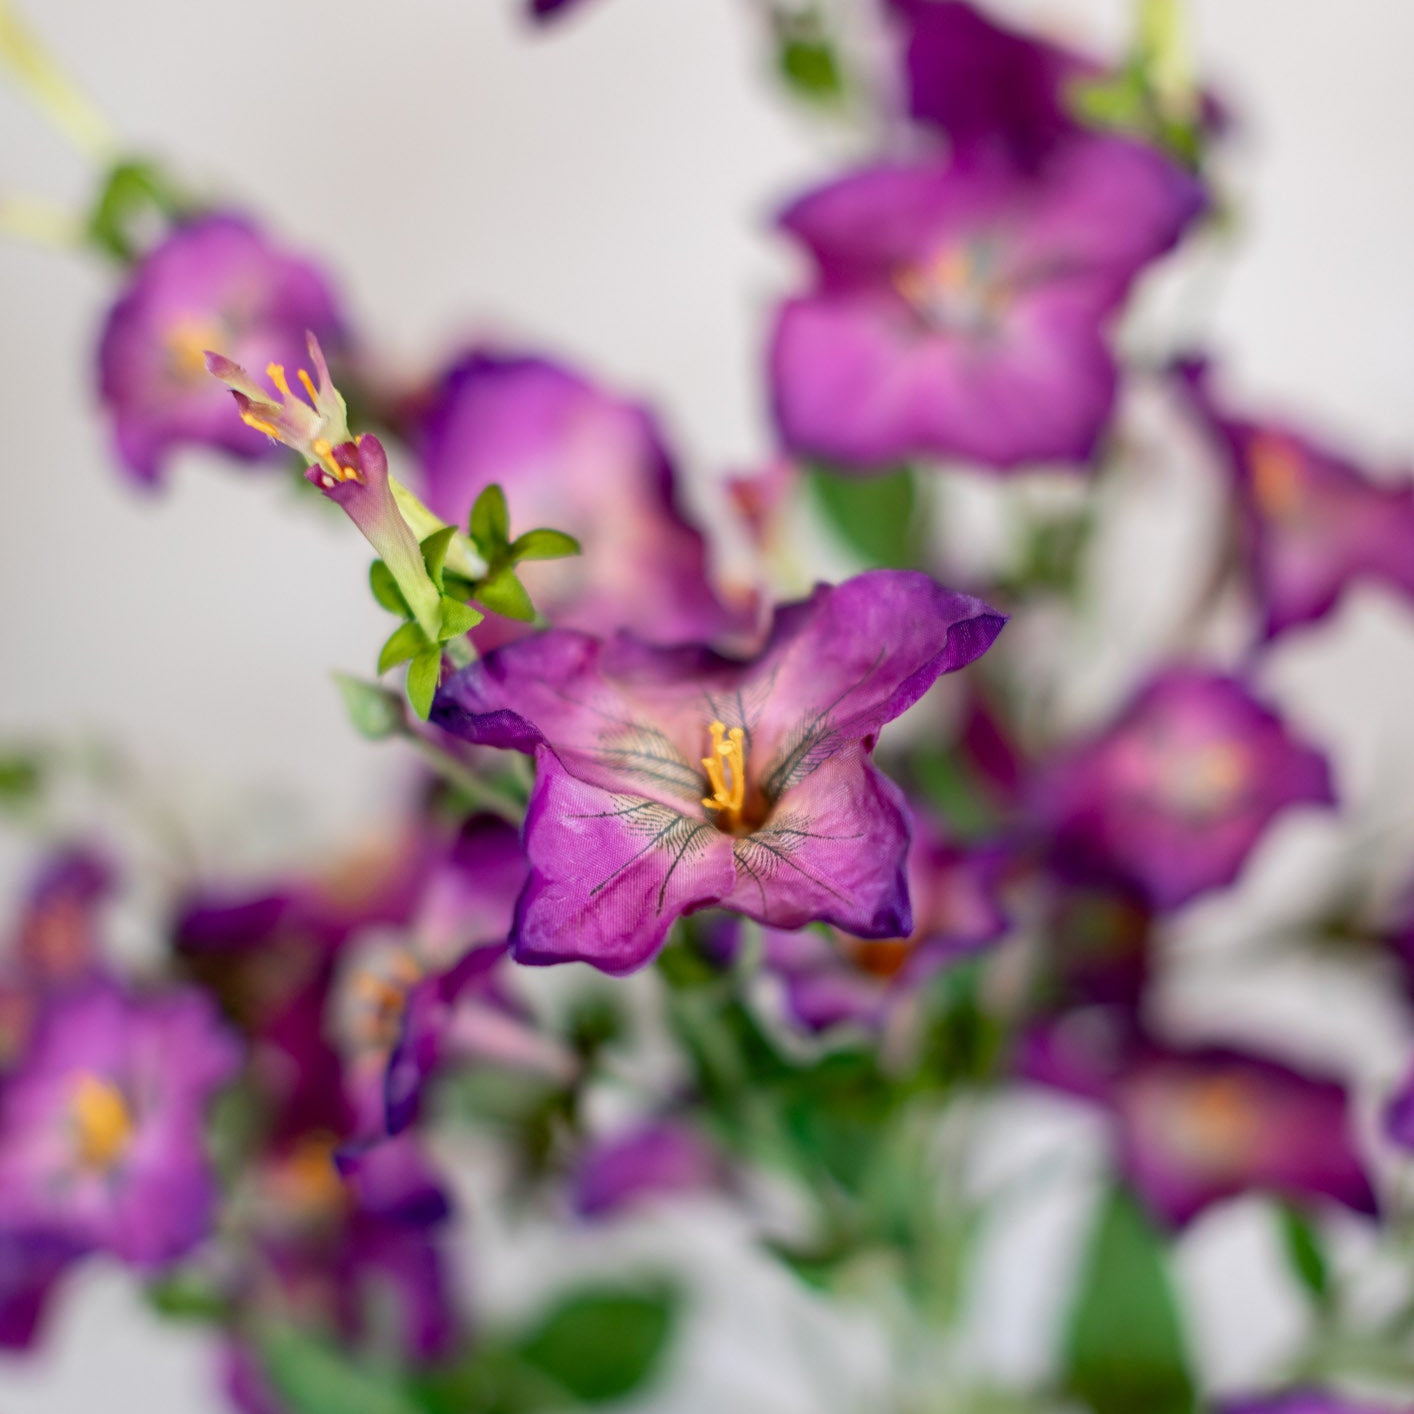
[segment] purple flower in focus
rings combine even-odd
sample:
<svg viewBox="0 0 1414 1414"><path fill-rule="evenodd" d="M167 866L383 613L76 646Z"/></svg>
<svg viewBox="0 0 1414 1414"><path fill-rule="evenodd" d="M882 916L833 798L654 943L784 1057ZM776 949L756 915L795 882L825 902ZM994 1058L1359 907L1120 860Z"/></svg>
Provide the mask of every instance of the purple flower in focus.
<svg viewBox="0 0 1414 1414"><path fill-rule="evenodd" d="M1267 640L1294 626L1319 619L1331 611L1349 582L1367 577L1414 600L1414 483L1407 475L1395 481L1374 481L1345 457L1282 425L1258 423L1230 415L1211 394L1206 368L1192 362L1181 369L1184 380L1233 481L1248 576L1263 616L1263 635Z"/></svg>
<svg viewBox="0 0 1414 1414"><path fill-rule="evenodd" d="M908 105L914 119L945 131L954 150L973 160L999 159L1025 169L1034 169L1064 140L1083 131L1068 108L1066 86L1102 74L1099 63L1073 51L999 25L974 6L959 0L890 0L905 29Z"/></svg>
<svg viewBox="0 0 1414 1414"><path fill-rule="evenodd" d="M882 940L853 937L841 932L764 930L764 964L784 980L788 1007L798 1024L816 1032L847 1021L871 1028L883 1025L893 1007L948 965L979 951L1000 938L1009 924L998 897L1005 858L995 849L968 849L948 844L920 822L916 822L906 870L915 923L910 935Z"/></svg>
<svg viewBox="0 0 1414 1414"><path fill-rule="evenodd" d="M855 172L800 199L781 217L782 228L805 248L817 268L815 288L780 309L772 343L771 373L776 421L790 451L862 470L881 470L913 457L962 458L1001 469L1036 460L1084 462L1093 456L1110 415L1118 379L1107 328L1142 269L1171 247L1205 204L1198 180L1152 149L1123 137L1093 136L1067 143L1035 174L984 164L880 165Z"/></svg>
<svg viewBox="0 0 1414 1414"><path fill-rule="evenodd" d="M694 1130L681 1123L661 1119L635 1127L590 1146L580 1158L572 1179L575 1210L584 1217L603 1218L661 1199L710 1190L723 1182L722 1157Z"/></svg>
<svg viewBox="0 0 1414 1414"><path fill-rule="evenodd" d="M551 524L577 538L583 550L579 557L523 564L520 573L537 607L558 626L605 634L622 628L657 642L714 639L739 622L716 597L708 578L705 541L678 509L674 467L655 422L643 408L611 396L569 370L537 358L471 353L450 369L439 385L419 428L427 505L451 524L464 526L477 495L492 482L503 486L513 525ZM482 650L527 632L525 626L493 616L472 635Z"/></svg>
<svg viewBox="0 0 1414 1414"><path fill-rule="evenodd" d="M268 454L269 446L258 433L231 420L227 398L206 374L205 354L209 349L254 367L298 362L308 329L327 340L338 339L341 321L336 299L324 275L312 264L280 250L245 219L226 214L205 216L177 227L135 266L125 290L108 315L98 353L102 398L112 418L118 455L137 479L156 482L170 453L183 446L213 446L250 461Z"/></svg>
<svg viewBox="0 0 1414 1414"><path fill-rule="evenodd" d="M240 1050L199 994L184 990L141 999L102 983L56 1001L44 1014L27 1055L0 1092L0 1230L39 1234L110 1252L138 1265L160 1264L180 1256L207 1235L212 1219L217 1185L205 1152L204 1117L213 1095L236 1074Z"/></svg>
<svg viewBox="0 0 1414 1414"><path fill-rule="evenodd" d="M1033 803L1039 825L1050 833L1055 862L1066 875L1079 880L1117 880L1137 888L1155 909L1170 910L1209 890L1231 883L1275 816L1294 805L1331 805L1334 801L1328 766L1322 754L1292 737L1278 716L1253 698L1242 681L1192 668L1175 668L1150 681L1110 727L1072 749L1040 774Z"/></svg>
<svg viewBox="0 0 1414 1414"><path fill-rule="evenodd" d="M1145 1040L1123 1017L1117 1026L1099 1011L1081 1011L1032 1033L1022 1050L1021 1072L1037 1082L1096 1102L1109 1111L1116 1125L1122 1168L1154 1213L1171 1226L1182 1226L1211 1204L1250 1191L1271 1193L1291 1200L1328 1199L1364 1214L1376 1213L1376 1198L1352 1136L1351 1108L1346 1088L1336 1081L1308 1076L1268 1060L1223 1048L1170 1049Z"/></svg>
<svg viewBox="0 0 1414 1414"><path fill-rule="evenodd" d="M674 918L716 904L788 930L823 920L864 938L906 936L913 928L904 870L910 828L900 791L871 764L878 730L919 698L939 675L965 666L990 647L1005 619L978 600L943 589L922 574L877 570L777 610L769 639L756 659L737 662L698 647L656 648L625 636L606 642L556 629L503 647L455 676L438 695L432 718L445 729L470 742L535 753L538 768L524 831L531 876L520 898L511 944L518 962L585 960L612 974L633 971L657 952Z"/></svg>

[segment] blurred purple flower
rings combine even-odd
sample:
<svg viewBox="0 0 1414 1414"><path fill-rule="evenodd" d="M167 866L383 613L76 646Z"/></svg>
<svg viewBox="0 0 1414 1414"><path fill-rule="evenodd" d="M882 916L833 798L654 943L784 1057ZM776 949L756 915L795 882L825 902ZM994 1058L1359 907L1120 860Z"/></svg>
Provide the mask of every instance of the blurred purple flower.
<svg viewBox="0 0 1414 1414"><path fill-rule="evenodd" d="M1386 1132L1392 1143L1414 1153L1414 1064L1411 1064L1410 1070L1401 1087L1391 1098L1386 1107L1384 1119Z"/></svg>
<svg viewBox="0 0 1414 1414"><path fill-rule="evenodd" d="M657 425L645 409L609 395L567 369L540 359L478 352L467 355L445 374L418 426L428 506L450 523L465 526L477 494L494 481L505 490L512 526L553 525L580 540L581 556L522 565L522 577L537 607L557 625L603 634L625 628L655 642L713 639L741 623L717 598L709 581L704 540L679 510L673 465ZM526 626L492 616L472 636L483 650L527 632Z"/></svg>
<svg viewBox="0 0 1414 1414"><path fill-rule="evenodd" d="M530 18L536 22L545 23L560 19L583 3L585 0L528 0L527 7Z"/></svg>
<svg viewBox="0 0 1414 1414"><path fill-rule="evenodd" d="M1407 1414L1407 1408L1386 1403L1376 1403L1337 1393L1313 1390L1297 1390L1246 1400L1225 1403L1219 1407L1219 1414Z"/></svg>
<svg viewBox="0 0 1414 1414"><path fill-rule="evenodd" d="M1050 155L1056 144L1083 131L1067 106L1065 87L1079 80L1098 77L1104 72L1097 61L1047 41L1006 28L963 0L890 0L904 27L909 112L917 120L944 130L955 151L971 160L997 159L1032 170Z"/></svg>
<svg viewBox="0 0 1414 1414"><path fill-rule="evenodd" d="M510 644L457 675L439 693L432 720L463 740L536 754L538 771L524 831L532 873L519 902L511 943L518 962L585 960L610 973L631 972L657 952L673 919L717 903L782 929L824 920L863 937L893 937L913 931L904 867L910 829L901 794L871 763L877 731L922 696L940 674L964 667L991 646L1005 619L978 600L945 590L922 574L878 570L779 609L761 655L743 663L697 647L655 648L625 636L607 642L557 629Z"/></svg>
<svg viewBox="0 0 1414 1414"><path fill-rule="evenodd" d="M1254 422L1229 414L1212 393L1206 366L1192 361L1180 369L1193 404L1215 442L1234 485L1247 572L1263 618L1263 635L1267 640L1296 625L1315 621L1331 611L1349 582L1368 577L1414 600L1414 483L1407 475L1386 483L1372 479L1346 458L1284 426Z"/></svg>
<svg viewBox="0 0 1414 1414"><path fill-rule="evenodd" d="M1051 834L1055 863L1067 876L1080 880L1118 880L1139 889L1155 909L1172 910L1204 892L1233 882L1274 817L1294 805L1333 805L1334 796L1325 757L1293 737L1277 715L1257 701L1241 681L1193 668L1170 668L1147 684L1111 726L1069 750L1041 773L1032 800L1040 826Z"/></svg>
<svg viewBox="0 0 1414 1414"><path fill-rule="evenodd" d="M1115 1019L1090 1009L1034 1031L1023 1044L1020 1067L1024 1075L1043 1084L1094 1101L1109 1111L1117 1127L1121 1164L1130 1181L1158 1217L1173 1226L1183 1226L1211 1204L1253 1190L1293 1200L1328 1199L1364 1214L1375 1214L1377 1201L1353 1139L1351 1109L1346 1088L1336 1081L1308 1076L1263 1058L1217 1047L1180 1049L1158 1046L1135 1031L1128 1018Z"/></svg>
<svg viewBox="0 0 1414 1414"><path fill-rule="evenodd" d="M205 353L211 349L254 367L299 362L308 329L332 343L338 341L342 319L330 285L319 268L276 247L254 226L238 216L217 213L178 226L134 267L125 290L109 313L98 352L101 395L113 421L113 433L119 457L138 481L157 482L172 451L184 446L212 446L249 461L268 455L271 447L259 433L231 419L228 398L206 372Z"/></svg>
<svg viewBox="0 0 1414 1414"><path fill-rule="evenodd" d="M15 1352L30 1349L39 1338L49 1302L60 1278L82 1250L70 1242L51 1235L9 1231L0 1219L0 1351Z"/></svg>
<svg viewBox="0 0 1414 1414"><path fill-rule="evenodd" d="M784 980L789 1011L801 1026L816 1032L847 1021L869 1028L884 1025L893 1007L950 964L978 952L1001 937L1009 923L998 896L1006 857L996 848L969 849L947 843L922 821L916 820L907 863L908 891L913 904L914 928L908 936L880 940L859 938L841 932L764 930L764 964Z"/></svg>
<svg viewBox="0 0 1414 1414"><path fill-rule="evenodd" d="M1095 136L1066 143L1036 175L982 165L880 165L855 172L798 200L781 218L782 228L805 248L817 268L815 289L781 307L772 343L771 372L776 420L789 450L868 472L915 457L960 457L1003 470L1036 459L1081 463L1092 457L1111 413L1117 378L1107 327L1137 275L1175 242L1205 204L1196 179L1150 148L1124 138Z"/></svg>
<svg viewBox="0 0 1414 1414"><path fill-rule="evenodd" d="M722 1183L724 1172L722 1158L697 1131L680 1122L661 1120L645 1123L593 1144L581 1155L572 1179L575 1211L586 1218L605 1218L654 1201L712 1189Z"/></svg>
<svg viewBox="0 0 1414 1414"><path fill-rule="evenodd" d="M235 1076L240 1064L240 1049L201 995L187 990L141 998L102 983L57 1000L44 1014L26 1056L6 1082L0 1102L0 1229L48 1236L108 1252L143 1267L176 1259L207 1235L212 1221L217 1185L205 1152L205 1113L214 1093Z"/></svg>

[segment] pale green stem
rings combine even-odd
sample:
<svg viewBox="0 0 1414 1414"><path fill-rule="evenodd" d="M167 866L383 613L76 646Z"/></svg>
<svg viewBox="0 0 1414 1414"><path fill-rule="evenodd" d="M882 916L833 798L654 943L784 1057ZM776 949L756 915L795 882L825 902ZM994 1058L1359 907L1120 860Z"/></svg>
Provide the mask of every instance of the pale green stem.
<svg viewBox="0 0 1414 1414"><path fill-rule="evenodd" d="M412 491L390 475L389 484L399 511L420 542L445 527L447 523L427 507ZM478 579L486 573L487 566L477 553L469 538L459 532L449 548L446 563L449 567L471 579Z"/></svg>
<svg viewBox="0 0 1414 1414"><path fill-rule="evenodd" d="M12 238L29 244L64 249L82 246L86 238L86 226L77 215L56 203L37 198L8 196L0 199L0 237Z"/></svg>
<svg viewBox="0 0 1414 1414"><path fill-rule="evenodd" d="M1138 21L1139 52L1147 62L1155 93L1166 116L1176 120L1186 120L1193 116L1196 98L1185 4L1185 0L1141 0Z"/></svg>
<svg viewBox="0 0 1414 1414"><path fill-rule="evenodd" d="M62 71L21 18L11 0L0 0L0 68L8 73L36 107L74 146L98 163L109 164L120 149L113 128L95 106Z"/></svg>

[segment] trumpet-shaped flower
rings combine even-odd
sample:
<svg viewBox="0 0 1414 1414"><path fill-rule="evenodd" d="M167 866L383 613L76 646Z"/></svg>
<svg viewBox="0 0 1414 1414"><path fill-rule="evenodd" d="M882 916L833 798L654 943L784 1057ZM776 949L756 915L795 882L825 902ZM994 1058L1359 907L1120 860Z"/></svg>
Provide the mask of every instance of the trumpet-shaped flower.
<svg viewBox="0 0 1414 1414"><path fill-rule="evenodd" d="M861 937L905 936L914 928L904 872L910 829L901 794L871 763L877 733L943 674L965 666L990 647L1005 618L976 599L943 589L922 574L877 570L778 610L766 645L754 660L731 660L699 647L657 648L625 636L608 642L556 629L505 646L451 679L434 704L433 721L468 741L536 754L537 774L524 831L531 876L520 897L511 943L517 960L533 964L582 959L614 974L633 970L655 954L674 918L717 903L783 929L823 920Z"/></svg>
<svg viewBox="0 0 1414 1414"><path fill-rule="evenodd" d="M181 446L211 446L252 461L270 450L258 433L229 419L229 407L206 374L205 353L210 350L257 367L297 362L307 329L326 339L337 338L342 317L326 277L314 266L275 247L252 225L238 217L219 213L180 225L136 265L124 292L108 316L97 355L103 399L111 417L118 454L135 477L147 483L157 480L170 453Z"/></svg>
<svg viewBox="0 0 1414 1414"><path fill-rule="evenodd" d="M781 226L808 251L816 270L815 288L781 307L772 343L771 372L776 419L789 450L863 471L884 469L913 457L960 457L1000 469L1035 460L1083 462L1094 454L1113 405L1117 377L1107 326L1140 270L1172 246L1205 202L1197 180L1155 151L1125 138L1093 136L1065 143L1036 174L983 164L879 165L853 173L801 198L781 217Z"/></svg>

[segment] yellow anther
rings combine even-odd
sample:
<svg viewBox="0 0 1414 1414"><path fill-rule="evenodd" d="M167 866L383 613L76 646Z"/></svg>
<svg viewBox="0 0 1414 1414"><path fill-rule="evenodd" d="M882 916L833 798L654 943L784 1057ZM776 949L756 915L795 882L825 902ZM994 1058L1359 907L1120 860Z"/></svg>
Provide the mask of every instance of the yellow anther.
<svg viewBox="0 0 1414 1414"><path fill-rule="evenodd" d="M318 397L316 388L309 374L304 368L297 370L297 375L303 386L312 404L317 404Z"/></svg>
<svg viewBox="0 0 1414 1414"><path fill-rule="evenodd" d="M270 437L278 440L280 436L279 431L273 424L259 417L252 412L247 411L240 414L242 421L248 426Z"/></svg>
<svg viewBox="0 0 1414 1414"><path fill-rule="evenodd" d="M722 721L713 721L709 727L712 740L711 755L701 758L713 795L702 799L703 807L720 813L722 823L730 828L739 823L746 796L746 781L743 727L734 727L728 732Z"/></svg>
<svg viewBox="0 0 1414 1414"><path fill-rule="evenodd" d="M284 398L289 399L293 397L286 378L283 366L272 362L267 365L266 372L267 376Z"/></svg>
<svg viewBox="0 0 1414 1414"><path fill-rule="evenodd" d="M72 1115L76 1129L78 1158L84 1167L102 1171L110 1169L125 1153L133 1135L133 1120L122 1093L111 1082L86 1074L80 1081L72 1103Z"/></svg>
<svg viewBox="0 0 1414 1414"><path fill-rule="evenodd" d="M317 438L311 445L312 450L328 473L336 481L343 481L355 476L356 472L352 469L341 466L333 456L331 443L326 438Z"/></svg>

